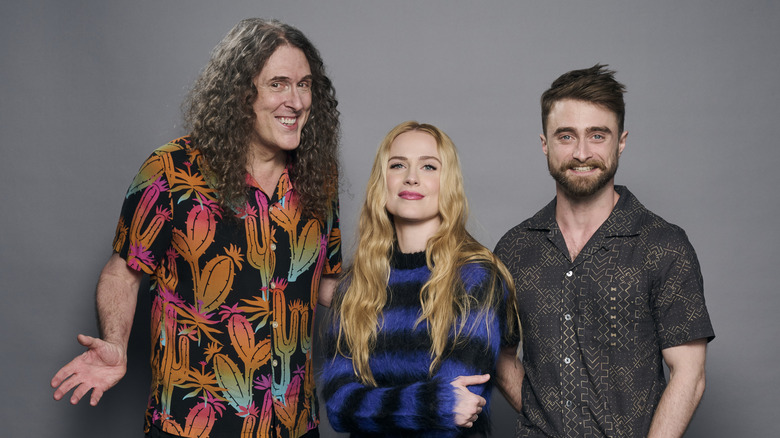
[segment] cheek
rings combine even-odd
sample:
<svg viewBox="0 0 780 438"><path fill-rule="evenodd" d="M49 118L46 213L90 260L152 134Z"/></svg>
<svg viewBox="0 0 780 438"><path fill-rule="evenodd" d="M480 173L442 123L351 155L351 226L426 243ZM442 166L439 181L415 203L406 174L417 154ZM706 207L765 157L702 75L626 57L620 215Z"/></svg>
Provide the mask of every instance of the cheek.
<svg viewBox="0 0 780 438"><path fill-rule="evenodd" d="M549 160L554 163L563 163L567 162L571 160L571 157L565 153L559 150L554 153L552 153L548 154L548 160Z"/></svg>
<svg viewBox="0 0 780 438"><path fill-rule="evenodd" d="M437 197L437 200L440 194L440 188L441 186L440 179L437 175L436 177L430 179L428 183L428 190L429 194Z"/></svg>
<svg viewBox="0 0 780 438"><path fill-rule="evenodd" d="M389 199L390 195L395 189L397 185L397 180L398 179L393 176L389 175L387 175L385 181L385 192L386 194Z"/></svg>
<svg viewBox="0 0 780 438"><path fill-rule="evenodd" d="M282 105L284 101L283 97L279 95L266 94L264 95L259 95L253 106L254 109L257 114L263 113L270 114Z"/></svg>

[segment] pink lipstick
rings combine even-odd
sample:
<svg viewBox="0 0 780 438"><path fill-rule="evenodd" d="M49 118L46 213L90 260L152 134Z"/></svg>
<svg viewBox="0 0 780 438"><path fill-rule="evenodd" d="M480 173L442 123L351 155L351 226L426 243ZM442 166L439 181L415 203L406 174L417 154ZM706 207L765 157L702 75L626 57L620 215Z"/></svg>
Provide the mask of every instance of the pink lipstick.
<svg viewBox="0 0 780 438"><path fill-rule="evenodd" d="M418 200L423 198L424 196L421 194L416 192L410 191L403 191L398 194L400 198L408 200Z"/></svg>

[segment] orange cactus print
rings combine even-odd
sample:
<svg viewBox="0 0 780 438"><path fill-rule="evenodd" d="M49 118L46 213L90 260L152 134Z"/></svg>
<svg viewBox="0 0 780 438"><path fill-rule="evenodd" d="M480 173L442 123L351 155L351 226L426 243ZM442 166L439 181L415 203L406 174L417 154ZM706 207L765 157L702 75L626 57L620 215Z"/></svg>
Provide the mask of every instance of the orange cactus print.
<svg viewBox="0 0 780 438"><path fill-rule="evenodd" d="M287 168L274 190L268 193L248 183L246 205L239 211L223 211L209 178L202 172L204 159L186 136L160 147L144 163L128 189L112 247L133 268L150 274L151 300L151 351L152 383L146 415L146 430L155 427L178 436L193 437L225 436L289 438L299 436L318 424L311 353L314 312L322 273L338 274L341 268L340 238L337 201L325 219L304 214Z"/></svg>
<svg viewBox="0 0 780 438"><path fill-rule="evenodd" d="M167 186L165 182L158 179L144 190L136 209L128 232L131 248L130 256L127 260L129 266L138 270L142 270L146 273L151 274L153 269L148 250L165 223L172 217L169 209L160 206L154 206L161 193L167 191ZM155 207L155 213L147 223L147 219L153 207Z"/></svg>
<svg viewBox="0 0 780 438"><path fill-rule="evenodd" d="M270 221L268 217L268 201L263 193L257 192L255 196L259 211L253 207L248 205L245 212L246 220L247 260L249 264L260 272L263 287L267 287L270 283L270 279L275 267L276 256L274 249L276 241L273 237L275 229L270 226Z"/></svg>
<svg viewBox="0 0 780 438"><path fill-rule="evenodd" d="M232 289L232 285L235 271L242 269L242 256L238 251L235 246L231 245L229 249L225 249L226 255L222 256L218 256L208 262L201 273L200 280L196 285L196 296L201 305L198 307L204 312L209 312L218 308L224 301L227 295Z"/></svg>
<svg viewBox="0 0 780 438"><path fill-rule="evenodd" d="M193 206L187 215L185 232L178 229L173 229L172 244L177 251L189 263L196 263L214 241L214 236L216 229L216 222L218 214L215 210L216 205L211 203L204 206L200 205Z"/></svg>
<svg viewBox="0 0 780 438"><path fill-rule="evenodd" d="M291 252L290 267L288 271L288 281L295 281L301 273L308 269L315 260L320 248L319 241L321 236L320 231L320 222L316 219L308 219L299 232L298 228L301 221L301 211L298 198L294 191L285 196L286 201L282 206L271 211L271 217L288 233Z"/></svg>
<svg viewBox="0 0 780 438"><path fill-rule="evenodd" d="M203 402L205 403L199 403L191 409L186 419L185 425L182 436L193 437L208 437L216 420L217 412L213 405Z"/></svg>

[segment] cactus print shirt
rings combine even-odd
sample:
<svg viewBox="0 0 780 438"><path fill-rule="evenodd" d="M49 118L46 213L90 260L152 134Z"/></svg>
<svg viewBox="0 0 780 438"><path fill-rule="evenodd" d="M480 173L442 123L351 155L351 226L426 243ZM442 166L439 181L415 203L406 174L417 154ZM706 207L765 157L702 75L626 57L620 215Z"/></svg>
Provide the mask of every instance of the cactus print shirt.
<svg viewBox="0 0 780 438"><path fill-rule="evenodd" d="M152 384L146 415L146 431L154 427L171 434L189 437L277 436L298 438L319 423L312 368L312 331L321 275L338 274L341 269L340 231L338 225L338 205L334 205L326 219L303 215L296 192L285 169L273 193L264 193L248 175L248 202L234 219L215 202L215 193L199 170L202 157L185 136L158 148L144 163L127 192L113 246L131 268L151 275Z"/></svg>

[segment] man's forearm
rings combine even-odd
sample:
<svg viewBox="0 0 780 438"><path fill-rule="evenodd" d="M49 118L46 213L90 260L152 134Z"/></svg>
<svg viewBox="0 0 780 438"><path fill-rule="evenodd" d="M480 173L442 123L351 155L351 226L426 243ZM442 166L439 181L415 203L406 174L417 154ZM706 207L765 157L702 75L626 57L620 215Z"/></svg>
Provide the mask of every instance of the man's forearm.
<svg viewBox="0 0 780 438"><path fill-rule="evenodd" d="M134 271L127 266L125 260L114 253L102 271L98 283L96 293L96 306L101 339L119 345L126 350L128 341L132 326L137 299L139 286L142 274Z"/></svg>
<svg viewBox="0 0 780 438"><path fill-rule="evenodd" d="M704 393L705 387L705 369L706 339L699 339L679 346L663 350L664 359L669 367L670 373L669 383L664 392L652 420L648 438L667 438L682 437Z"/></svg>
<svg viewBox="0 0 780 438"><path fill-rule="evenodd" d="M648 438L654 438L681 437L685 431L700 401L704 391L704 375L699 382L675 384L671 381L664 392L652 421Z"/></svg>
<svg viewBox="0 0 780 438"><path fill-rule="evenodd" d="M524 370L522 364L517 355L515 348L505 348L500 351L497 367L497 374L496 385L513 408L519 413L522 406L521 394L522 396L522 383L524 376Z"/></svg>

